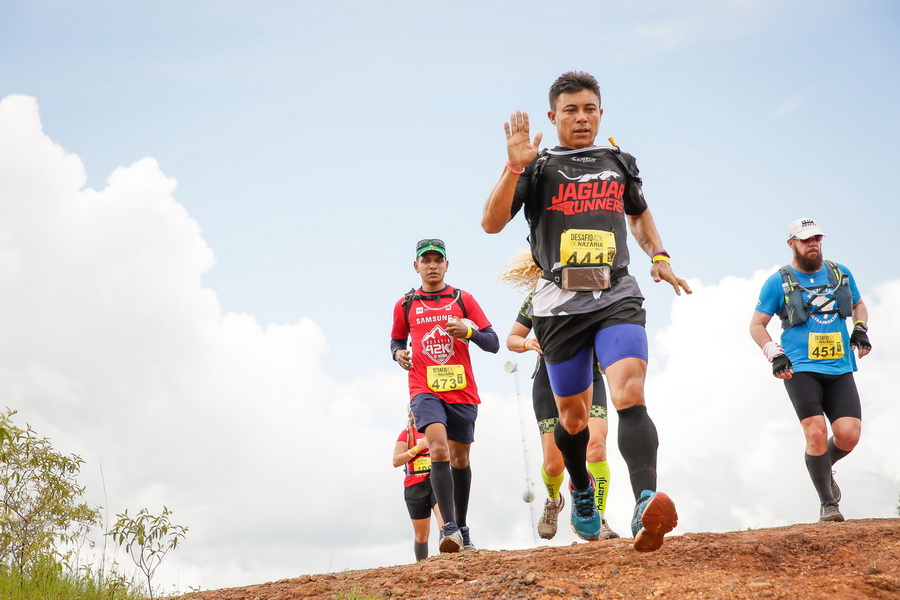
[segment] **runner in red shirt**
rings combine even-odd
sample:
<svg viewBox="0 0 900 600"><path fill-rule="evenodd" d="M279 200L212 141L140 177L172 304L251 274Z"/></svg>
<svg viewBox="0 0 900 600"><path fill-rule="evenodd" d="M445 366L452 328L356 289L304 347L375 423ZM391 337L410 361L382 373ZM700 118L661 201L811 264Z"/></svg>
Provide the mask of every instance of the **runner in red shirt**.
<svg viewBox="0 0 900 600"><path fill-rule="evenodd" d="M410 410L408 425L398 436L393 453L393 467L405 466L404 497L414 530L414 550L417 563L428 557L428 543L430 530L431 512L433 511L438 523L439 528L443 528L443 520L432 489L430 480L431 460L427 439L424 435L416 429L413 415Z"/></svg>
<svg viewBox="0 0 900 600"><path fill-rule="evenodd" d="M397 302L394 308L391 347L393 359L408 372L411 408L418 427L426 436L432 459L431 479L434 492L445 520L440 545L440 552L455 552L473 549L467 524L467 516L471 479L469 460L470 445L474 440L474 426L480 401L469 355L470 341L485 351L496 353L499 349L499 340L479 305L471 295L446 284L444 280L449 266L444 242L438 239L423 239L417 245L414 267L423 282L419 290L412 290ZM406 346L412 339L412 353Z"/></svg>

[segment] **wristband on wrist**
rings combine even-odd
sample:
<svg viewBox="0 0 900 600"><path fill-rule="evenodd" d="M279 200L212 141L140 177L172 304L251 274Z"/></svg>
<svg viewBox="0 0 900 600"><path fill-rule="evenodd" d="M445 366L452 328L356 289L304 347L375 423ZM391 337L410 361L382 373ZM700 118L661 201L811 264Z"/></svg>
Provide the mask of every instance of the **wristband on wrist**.
<svg viewBox="0 0 900 600"><path fill-rule="evenodd" d="M472 337L473 333L473 331L471 327L467 327L467 332L465 337L467 338L467 339Z"/></svg>
<svg viewBox="0 0 900 600"><path fill-rule="evenodd" d="M521 170L515 170L510 164L508 160L506 163L506 168L511 172L518 175L522 174L524 172L524 168Z"/></svg>
<svg viewBox="0 0 900 600"><path fill-rule="evenodd" d="M763 346L763 352L769 362L771 363L774 357L779 354L784 354L784 350L778 343L774 341L770 341Z"/></svg>
<svg viewBox="0 0 900 600"><path fill-rule="evenodd" d="M671 263L670 256L665 250L661 250L657 252L652 256L652 262L657 262L662 261L667 263Z"/></svg>
<svg viewBox="0 0 900 600"><path fill-rule="evenodd" d="M866 321L859 320L854 323L854 329L858 329L866 333L868 329Z"/></svg>
<svg viewBox="0 0 900 600"><path fill-rule="evenodd" d="M416 456L418 452L418 447L417 445L407 450L407 453L411 456Z"/></svg>
<svg viewBox="0 0 900 600"><path fill-rule="evenodd" d="M524 343L524 348L527 352L529 349L529 347L530 339L526 339Z"/></svg>

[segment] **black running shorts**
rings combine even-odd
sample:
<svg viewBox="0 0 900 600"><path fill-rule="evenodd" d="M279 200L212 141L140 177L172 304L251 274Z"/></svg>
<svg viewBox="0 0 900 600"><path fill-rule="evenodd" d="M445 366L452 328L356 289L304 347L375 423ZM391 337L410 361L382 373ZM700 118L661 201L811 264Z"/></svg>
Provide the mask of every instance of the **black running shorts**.
<svg viewBox="0 0 900 600"><path fill-rule="evenodd" d="M534 315L533 322L535 335L540 342L544 357L550 364L557 364L572 358L582 347L594 344L594 336L598 331L617 324L637 324L642 326L646 325L646 311L642 308L643 298L632 297L620 300L609 306L590 313L543 317Z"/></svg>
<svg viewBox="0 0 900 600"><path fill-rule="evenodd" d="M858 392L852 372L838 375L809 372L794 372L792 378L784 380L785 387L798 417L801 421L806 418L825 414L831 424L840 417L850 417L861 419L861 407Z"/></svg>
<svg viewBox="0 0 900 600"><path fill-rule="evenodd" d="M436 501L430 478L418 483L404 488L404 496L410 518L415 520L420 519L430 518L433 507L436 505Z"/></svg>

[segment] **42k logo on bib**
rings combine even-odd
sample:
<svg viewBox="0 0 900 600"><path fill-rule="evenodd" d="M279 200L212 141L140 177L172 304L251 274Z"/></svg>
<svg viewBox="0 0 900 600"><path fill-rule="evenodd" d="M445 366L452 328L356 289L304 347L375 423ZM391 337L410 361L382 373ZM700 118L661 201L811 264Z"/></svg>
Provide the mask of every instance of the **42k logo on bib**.
<svg viewBox="0 0 900 600"><path fill-rule="evenodd" d="M440 325L436 325L427 334L422 337L422 352L434 362L442 365L447 363L454 356L453 340Z"/></svg>

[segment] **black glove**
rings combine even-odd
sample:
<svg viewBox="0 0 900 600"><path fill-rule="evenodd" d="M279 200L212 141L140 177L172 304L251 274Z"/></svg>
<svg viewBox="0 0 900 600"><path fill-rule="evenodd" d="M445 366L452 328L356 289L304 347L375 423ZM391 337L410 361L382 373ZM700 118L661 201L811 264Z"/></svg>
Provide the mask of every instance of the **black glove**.
<svg viewBox="0 0 900 600"><path fill-rule="evenodd" d="M856 323L850 337L850 346L856 348L866 350L871 350L871 344L867 335L867 324L861 321Z"/></svg>
<svg viewBox="0 0 900 600"><path fill-rule="evenodd" d="M773 375L777 376L783 374L792 369L792 364L789 358L783 353L779 353L773 357L772 366Z"/></svg>

